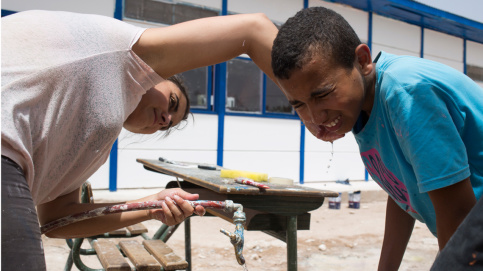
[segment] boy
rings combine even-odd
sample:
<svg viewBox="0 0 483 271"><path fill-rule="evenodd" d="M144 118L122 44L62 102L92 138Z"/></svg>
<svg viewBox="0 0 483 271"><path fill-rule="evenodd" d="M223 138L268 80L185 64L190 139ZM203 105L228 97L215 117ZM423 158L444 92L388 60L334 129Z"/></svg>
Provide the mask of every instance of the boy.
<svg viewBox="0 0 483 271"><path fill-rule="evenodd" d="M325 141L334 141L352 130L357 141L364 164L371 176L388 194L384 240L378 270L398 270L416 219L424 223L437 238L441 250L483 193L483 91L469 78L457 71L438 63L414 57L396 56L381 51L373 63L369 47L361 42L351 27L339 14L320 6L300 11L282 26L272 47L272 66L274 74L282 90L308 129L318 138Z"/></svg>

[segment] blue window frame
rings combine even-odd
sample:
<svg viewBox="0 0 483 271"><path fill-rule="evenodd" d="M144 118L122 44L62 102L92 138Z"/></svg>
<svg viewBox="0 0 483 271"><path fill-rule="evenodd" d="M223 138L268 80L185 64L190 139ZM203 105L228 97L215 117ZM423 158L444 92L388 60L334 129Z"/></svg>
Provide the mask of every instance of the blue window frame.
<svg viewBox="0 0 483 271"><path fill-rule="evenodd" d="M227 106L226 115L236 115L260 117L281 118L289 118L298 119L298 117L281 90L278 87L265 73L262 72L250 58L242 57L238 57L227 62Z"/></svg>
<svg viewBox="0 0 483 271"><path fill-rule="evenodd" d="M227 61L227 80L226 107L226 112L238 112L260 114L262 113L263 78L262 72L260 70L250 59L240 57Z"/></svg>
<svg viewBox="0 0 483 271"><path fill-rule="evenodd" d="M213 69L212 65L207 67L203 67L181 73L182 78L185 85L186 85L190 101L191 112L205 112L214 111L213 90Z"/></svg>
<svg viewBox="0 0 483 271"><path fill-rule="evenodd" d="M226 62L227 70L226 81L227 87L225 105L225 109L226 115L238 115L258 117L283 118L298 118L293 109L280 89L266 74L262 72L250 58L244 57L237 57ZM191 110L194 113L215 113L214 102L214 66L208 66L185 72L181 74L189 93Z"/></svg>

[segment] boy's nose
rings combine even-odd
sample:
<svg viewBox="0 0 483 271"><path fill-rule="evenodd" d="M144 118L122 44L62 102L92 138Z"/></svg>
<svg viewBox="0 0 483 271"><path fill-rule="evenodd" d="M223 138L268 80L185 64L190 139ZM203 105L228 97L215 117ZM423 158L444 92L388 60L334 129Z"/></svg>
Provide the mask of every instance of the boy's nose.
<svg viewBox="0 0 483 271"><path fill-rule="evenodd" d="M327 112L324 110L317 110L314 108L309 108L309 110L310 118L313 124L318 125L322 125L327 119Z"/></svg>

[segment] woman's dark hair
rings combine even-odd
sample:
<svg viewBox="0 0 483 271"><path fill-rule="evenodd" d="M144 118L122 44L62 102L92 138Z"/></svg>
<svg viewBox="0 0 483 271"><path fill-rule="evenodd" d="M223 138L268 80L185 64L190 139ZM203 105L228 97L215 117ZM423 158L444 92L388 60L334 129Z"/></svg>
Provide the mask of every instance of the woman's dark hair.
<svg viewBox="0 0 483 271"><path fill-rule="evenodd" d="M289 79L293 70L300 68L313 56L321 56L331 64L347 68L352 68L355 58L355 49L361 44L360 40L355 32L345 19L341 15L329 9L321 7L311 7L300 11L294 16L290 18L282 26L274 42L272 50L272 68L275 76L282 79Z"/></svg>
<svg viewBox="0 0 483 271"><path fill-rule="evenodd" d="M187 122L188 117L190 114L190 101L189 96L187 92L187 88L183 81L182 76L178 74L179 75L174 75L166 79L174 84L180 89L181 93L185 96L187 103L187 105L182 119L182 123L183 121ZM184 126L180 128L181 121L180 123L172 127L164 132L163 137L165 137L169 135L173 129L175 129L179 130L183 128L184 128Z"/></svg>

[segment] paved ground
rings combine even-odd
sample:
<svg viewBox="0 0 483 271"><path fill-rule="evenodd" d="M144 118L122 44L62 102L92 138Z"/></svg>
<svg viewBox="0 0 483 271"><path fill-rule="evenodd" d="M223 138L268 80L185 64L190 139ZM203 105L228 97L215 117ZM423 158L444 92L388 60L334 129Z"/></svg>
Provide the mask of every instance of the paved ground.
<svg viewBox="0 0 483 271"><path fill-rule="evenodd" d="M376 270L381 246L384 227L385 204L386 194L371 183L354 183L350 186L335 184L308 184L317 188L343 192L342 202L340 210L329 209L327 204L312 212L311 230L298 232L298 270L334 270L338 271L351 270ZM208 270L212 271L243 270L237 263L234 256L233 248L226 237L219 232L220 227L233 231L233 226L227 222L213 217L194 217L191 222L192 232L192 257L193 265L192 270ZM247 270L286 270L286 252L285 243L263 233L250 231L245 233L245 244L244 255L247 260ZM422 223L417 222L400 270L405 271L429 270L438 250L437 241ZM64 240L44 238L44 244L49 271L63 270L68 251ZM115 198L120 199L133 199L154 193L155 190L141 190L121 191L114 193L104 191L94 190L94 198L98 201L111 201ZM171 238L167 243L179 255L184 257L184 232L182 226ZM351 209L347 207L347 191L361 190L361 209ZM90 256L84 258L91 268L97 268L101 267L95 256ZM160 226L160 222L154 221L143 222L150 230L151 235Z"/></svg>

